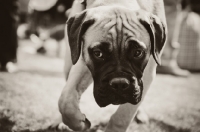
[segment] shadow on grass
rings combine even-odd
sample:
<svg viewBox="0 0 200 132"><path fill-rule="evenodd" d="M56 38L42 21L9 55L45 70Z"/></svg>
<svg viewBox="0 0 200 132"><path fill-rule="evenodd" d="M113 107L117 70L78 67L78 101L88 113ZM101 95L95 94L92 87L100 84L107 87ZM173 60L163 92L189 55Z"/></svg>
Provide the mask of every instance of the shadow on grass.
<svg viewBox="0 0 200 132"><path fill-rule="evenodd" d="M12 129L14 126L15 124L16 123L10 120L9 116L4 115L3 113L0 113L0 132L62 132L60 131L55 129L51 129L37 130L34 131L30 130L27 129L27 130L16 131ZM67 132L69 131L65 131L63 132Z"/></svg>
<svg viewBox="0 0 200 132"><path fill-rule="evenodd" d="M152 132L156 131L161 132L192 132L192 130L188 128L184 128L173 125L170 124L163 121L154 119L150 119L150 123L148 124L137 124L140 125L136 128L138 131L139 132L144 132L142 131L148 132ZM10 117L5 116L2 114L0 114L0 132L71 132L66 130L51 129L47 128L48 129L34 130L27 130L29 129L18 131L13 131L12 129L15 124L16 123L12 121L8 118ZM106 124L99 124L99 125L87 131L88 132L96 132L97 129L104 130L106 126Z"/></svg>
<svg viewBox="0 0 200 132"><path fill-rule="evenodd" d="M33 130L26 129L24 130L16 131L12 129L14 127L15 123L15 122L12 121L8 118L10 117L5 116L2 114L0 114L0 132L71 132L73 131L63 130L59 130L55 128L56 129L50 128L45 129ZM85 132L96 132L96 130L98 129L94 128L92 129L91 129Z"/></svg>
<svg viewBox="0 0 200 132"><path fill-rule="evenodd" d="M15 123L11 121L10 121L8 117L1 117L0 120L0 131L3 132L12 132L12 127L13 127Z"/></svg>

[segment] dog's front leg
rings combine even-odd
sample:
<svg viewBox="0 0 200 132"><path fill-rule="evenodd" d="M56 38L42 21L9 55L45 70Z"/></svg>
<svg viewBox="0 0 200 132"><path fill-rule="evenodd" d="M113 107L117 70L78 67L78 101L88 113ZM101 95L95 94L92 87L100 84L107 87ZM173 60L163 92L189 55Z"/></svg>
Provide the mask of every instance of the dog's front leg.
<svg viewBox="0 0 200 132"><path fill-rule="evenodd" d="M70 128L76 131L84 131L84 130L89 128L90 127L90 123L86 118L84 114L82 114L79 108L79 103L80 97L81 95L92 81L91 73L90 72L82 60L81 58L76 64L77 65L73 65L69 73L69 76L66 85L63 90L59 100L59 109L62 115L62 119L65 124Z"/></svg>
<svg viewBox="0 0 200 132"><path fill-rule="evenodd" d="M117 110L112 116L107 127L105 132L126 132L127 129L129 125L136 113L137 109L139 105L135 106L131 104L127 103L122 105L117 109Z"/></svg>

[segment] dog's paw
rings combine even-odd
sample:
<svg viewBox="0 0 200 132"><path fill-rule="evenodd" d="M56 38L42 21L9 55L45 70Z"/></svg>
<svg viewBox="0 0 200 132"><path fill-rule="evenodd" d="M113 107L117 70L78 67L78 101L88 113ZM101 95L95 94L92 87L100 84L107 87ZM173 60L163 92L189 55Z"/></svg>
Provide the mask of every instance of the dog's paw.
<svg viewBox="0 0 200 132"><path fill-rule="evenodd" d="M105 132L103 130L99 129L90 129L85 132Z"/></svg>
<svg viewBox="0 0 200 132"><path fill-rule="evenodd" d="M67 126L63 123L61 117L59 117L59 118L55 120L48 126L48 130L55 130L57 132L57 131L60 132L58 131L65 132L72 132L72 130Z"/></svg>
<svg viewBox="0 0 200 132"><path fill-rule="evenodd" d="M148 124L149 122L149 117L146 112L142 109L139 109L137 112L136 117L135 115L135 120L137 123Z"/></svg>
<svg viewBox="0 0 200 132"><path fill-rule="evenodd" d="M95 132L103 132L103 130L98 130Z"/></svg>
<svg viewBox="0 0 200 132"><path fill-rule="evenodd" d="M58 123L60 124L55 125L57 124L51 124L53 125L49 126L49 129L52 130L52 129L55 130L68 132L72 132L71 128L70 130L69 128L70 127L68 127L63 123Z"/></svg>

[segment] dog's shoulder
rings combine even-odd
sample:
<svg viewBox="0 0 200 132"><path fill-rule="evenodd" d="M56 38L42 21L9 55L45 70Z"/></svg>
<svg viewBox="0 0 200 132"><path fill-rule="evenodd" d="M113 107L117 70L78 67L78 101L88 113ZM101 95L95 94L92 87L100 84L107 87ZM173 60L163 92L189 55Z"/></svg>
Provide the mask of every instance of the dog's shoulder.
<svg viewBox="0 0 200 132"><path fill-rule="evenodd" d="M128 5L130 5L134 4L136 2L137 3L139 4L140 8L147 11L148 12L150 12L159 17L164 23L166 22L164 8L163 0L126 0L122 2L125 3L133 3ZM85 1L87 3L88 7L93 7L106 4L106 3L110 3L114 2L114 0L82 0ZM117 0L117 1L115 0L115 3L118 2L116 3L120 3L123 1L121 0ZM135 2L131 2L134 1L135 1Z"/></svg>

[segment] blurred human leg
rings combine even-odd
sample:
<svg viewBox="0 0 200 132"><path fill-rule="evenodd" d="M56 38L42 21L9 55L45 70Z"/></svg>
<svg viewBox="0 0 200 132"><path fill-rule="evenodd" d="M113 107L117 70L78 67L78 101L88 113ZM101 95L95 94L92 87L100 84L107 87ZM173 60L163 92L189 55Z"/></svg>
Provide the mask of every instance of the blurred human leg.
<svg viewBox="0 0 200 132"><path fill-rule="evenodd" d="M162 66L160 66L157 68L157 72L159 73L170 74L177 76L188 76L189 74L189 72L180 68L179 67L177 63L177 57L179 52L180 46L178 40L179 36L180 28L182 21L185 16L185 12L181 11L181 9L180 0L164 0L165 4L166 17L168 29L168 39L166 43L165 48L163 52L162 59Z"/></svg>
<svg viewBox="0 0 200 132"><path fill-rule="evenodd" d="M17 49L18 43L16 29L17 31L17 19L18 21L17 14L17 0L4 0L0 2L0 14L1 18L0 25L1 25L0 32L0 62L1 66L0 71L4 71L13 72L15 69L16 71L16 66L14 64L17 60Z"/></svg>

